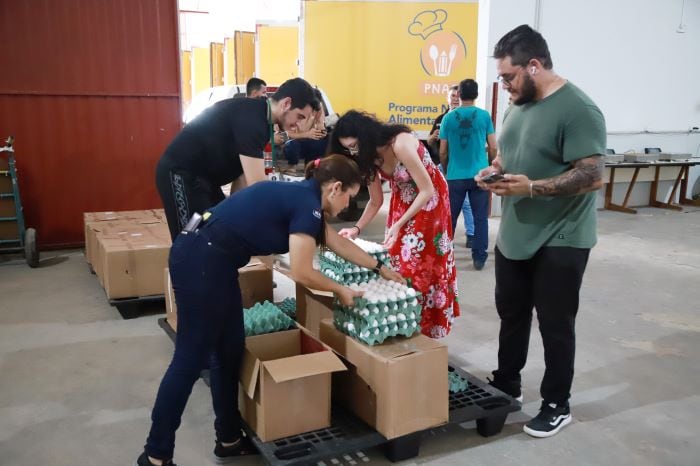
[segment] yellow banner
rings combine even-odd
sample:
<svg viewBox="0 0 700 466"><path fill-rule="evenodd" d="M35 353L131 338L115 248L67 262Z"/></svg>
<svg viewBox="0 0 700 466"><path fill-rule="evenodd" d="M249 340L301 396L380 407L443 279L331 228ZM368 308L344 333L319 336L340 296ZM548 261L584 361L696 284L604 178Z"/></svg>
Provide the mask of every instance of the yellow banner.
<svg viewBox="0 0 700 466"><path fill-rule="evenodd" d="M304 78L324 89L333 104L334 110L340 113L352 108L366 110L389 122L406 124L416 131L429 130L434 118L446 109L447 101L446 97L449 87L466 78L475 78L478 3L378 2L366 2L306 1L304 5Z"/></svg>

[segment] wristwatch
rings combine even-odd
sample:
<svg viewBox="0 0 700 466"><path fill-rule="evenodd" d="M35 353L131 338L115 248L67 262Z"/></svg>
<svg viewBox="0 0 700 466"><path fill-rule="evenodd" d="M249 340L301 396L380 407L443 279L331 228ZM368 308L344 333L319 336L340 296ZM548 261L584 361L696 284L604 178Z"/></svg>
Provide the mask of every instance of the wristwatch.
<svg viewBox="0 0 700 466"><path fill-rule="evenodd" d="M372 269L374 273L379 274L381 269L384 265L384 264L381 260L377 260L377 263L373 269Z"/></svg>
<svg viewBox="0 0 700 466"><path fill-rule="evenodd" d="M285 143L290 139L288 133L285 131L279 133L282 140L282 143Z"/></svg>

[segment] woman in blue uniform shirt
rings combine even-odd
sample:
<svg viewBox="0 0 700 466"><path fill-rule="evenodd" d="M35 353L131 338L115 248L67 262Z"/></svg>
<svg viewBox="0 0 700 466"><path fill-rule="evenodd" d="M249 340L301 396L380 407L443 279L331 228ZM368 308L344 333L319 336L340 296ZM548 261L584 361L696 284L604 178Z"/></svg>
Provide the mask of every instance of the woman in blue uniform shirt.
<svg viewBox="0 0 700 466"><path fill-rule="evenodd" d="M215 415L216 444L214 454L220 460L252 453L256 450L241 433L241 418L237 407L239 374L245 340L241 295L238 280L238 269L249 261L251 256L290 253L291 274L295 281L311 288L333 292L343 304L349 305L359 293L326 277L312 267L316 246L323 244L341 256L361 266L377 270L386 279L403 282L400 275L377 261L349 240L341 236L325 222L325 216L334 216L347 207L351 197L357 194L362 179L356 163L342 155L332 155L307 164L306 180L298 183L260 182L236 193L213 208L196 231L180 233L170 251L169 265L178 311L178 328L173 359L162 380L152 413L152 424L144 452L137 460L137 466L172 465L175 435L190 393L203 368L210 367L211 390Z"/></svg>

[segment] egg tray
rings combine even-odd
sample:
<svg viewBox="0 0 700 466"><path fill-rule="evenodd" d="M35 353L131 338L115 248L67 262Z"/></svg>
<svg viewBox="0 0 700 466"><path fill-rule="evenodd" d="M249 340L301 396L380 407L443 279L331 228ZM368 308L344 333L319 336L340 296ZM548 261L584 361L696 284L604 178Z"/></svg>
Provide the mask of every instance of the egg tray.
<svg viewBox="0 0 700 466"><path fill-rule="evenodd" d="M296 327L294 321L276 306L268 301L261 303L257 303L252 307L244 310L244 320L245 336L252 336L281 331Z"/></svg>
<svg viewBox="0 0 700 466"><path fill-rule="evenodd" d="M296 319L296 298L288 297L276 305L283 313L292 319Z"/></svg>
<svg viewBox="0 0 700 466"><path fill-rule="evenodd" d="M325 263L343 268L348 267L352 267L356 266L356 264L343 258L344 257L339 256L332 251L328 249L324 248L319 253L319 263ZM386 251L381 253L367 253L376 260L380 260L385 263L388 263L389 255Z"/></svg>
<svg viewBox="0 0 700 466"><path fill-rule="evenodd" d="M360 271L348 271L348 270L325 262L321 262L320 265L322 273L326 276L337 282L346 286L355 283L361 283L373 280L377 278L378 274L368 269L361 268Z"/></svg>
<svg viewBox="0 0 700 466"><path fill-rule="evenodd" d="M340 312L334 312L334 323L337 329L357 340L371 346L383 343L387 338L400 336L409 337L420 331L420 324L418 319L409 319L392 322L387 321L380 323L376 321L371 323L361 320Z"/></svg>
<svg viewBox="0 0 700 466"><path fill-rule="evenodd" d="M466 391L469 387L468 381L463 378L457 373L453 371L454 372L448 372L448 377L449 393L460 393Z"/></svg>
<svg viewBox="0 0 700 466"><path fill-rule="evenodd" d="M373 315L377 315L383 317L400 313L407 314L413 312L419 315L422 309L419 303L420 292L415 291L415 295L391 301L387 300L381 300L378 302L371 302L363 296L355 297L353 306L343 306L338 299L334 300L334 310L340 311L349 314L355 315L359 317L368 317ZM365 310L369 312L362 312Z"/></svg>
<svg viewBox="0 0 700 466"><path fill-rule="evenodd" d="M355 297L353 306L344 306L336 299L334 303L334 325L342 332L370 346L383 343L387 338L398 336L409 337L420 331L421 309L419 302L420 293L416 292L415 295L396 300L373 302L363 297Z"/></svg>

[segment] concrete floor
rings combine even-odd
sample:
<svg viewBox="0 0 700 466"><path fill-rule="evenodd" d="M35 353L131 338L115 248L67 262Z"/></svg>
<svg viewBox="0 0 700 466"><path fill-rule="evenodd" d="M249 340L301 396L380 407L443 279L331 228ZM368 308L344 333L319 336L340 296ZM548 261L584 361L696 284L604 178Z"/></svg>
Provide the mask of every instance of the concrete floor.
<svg viewBox="0 0 700 466"><path fill-rule="evenodd" d="M601 211L599 244L593 251L584 282L578 322L578 351L572 403L573 423L552 439L537 440L522 433L522 425L539 407L538 388L543 369L541 338L533 331L530 358L523 375L525 403L522 412L510 416L502 433L492 438L480 438L472 424L448 427L424 440L419 458L403 464L465 465L616 464L655 465L698 465L700 452L697 441L700 406L700 290L700 209L692 208L682 213L642 208L637 216ZM5 466L52 465L130 465L142 449L157 387L174 348L157 323L159 313L124 321L114 307L109 306L95 277L89 273L81 251L43 253L42 268L31 270L19 259L3 257L0 268L0 464ZM457 320L452 334L446 340L452 357L477 376L485 378L496 363L498 322L493 301L494 275L492 260L481 273L473 270L464 242L461 225L456 238L462 317ZM212 465L213 417L208 389L200 380L195 386L178 433L176 460L179 465ZM329 464L388 464L379 450L372 449ZM367 239L380 240L382 220L377 219L366 234ZM490 220L492 245L498 225L498 219ZM261 464L260 459L247 459L236 464ZM290 289L281 280L278 295Z"/></svg>

